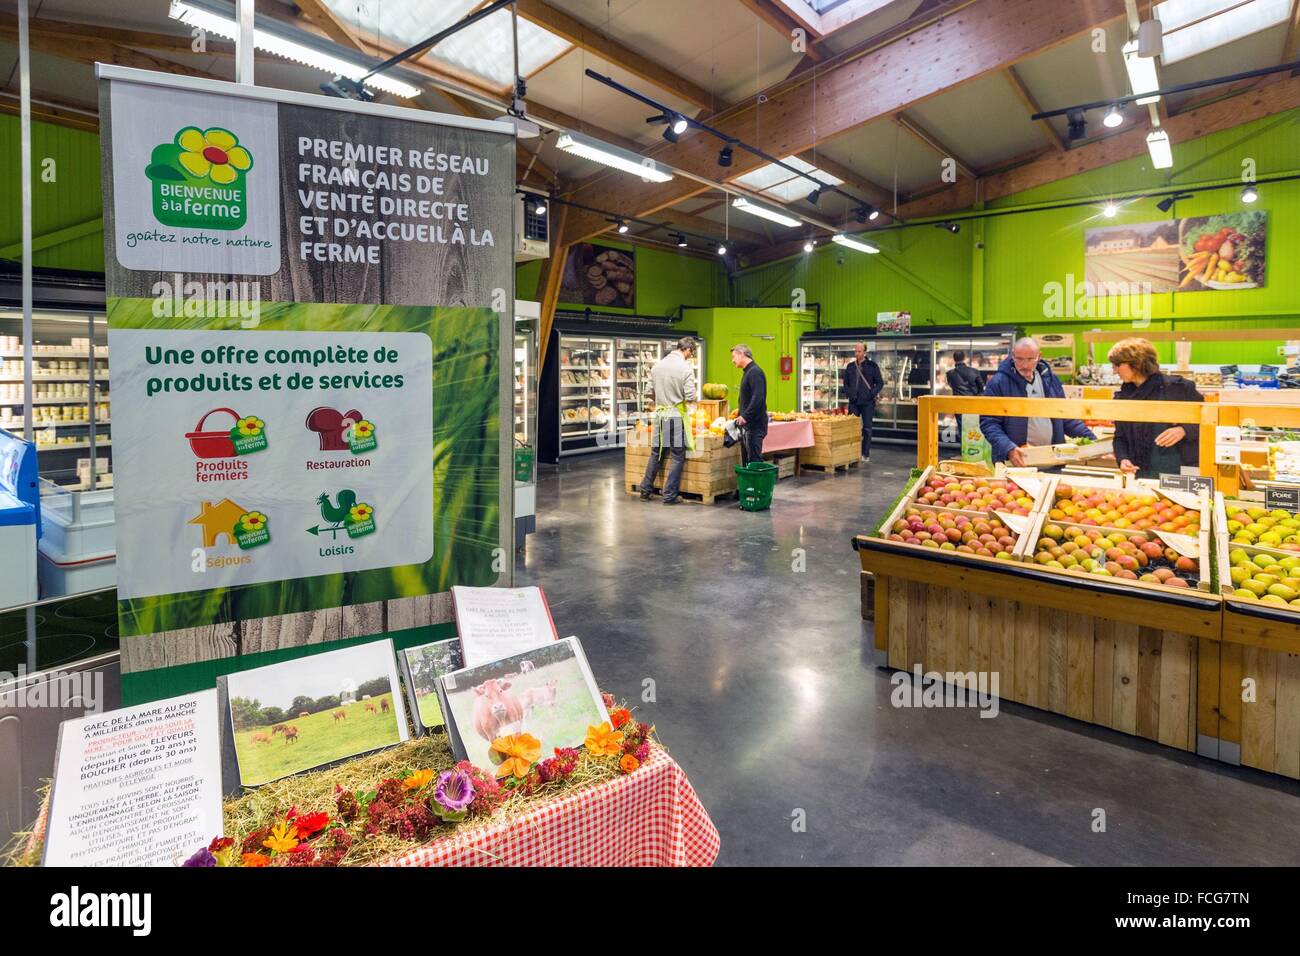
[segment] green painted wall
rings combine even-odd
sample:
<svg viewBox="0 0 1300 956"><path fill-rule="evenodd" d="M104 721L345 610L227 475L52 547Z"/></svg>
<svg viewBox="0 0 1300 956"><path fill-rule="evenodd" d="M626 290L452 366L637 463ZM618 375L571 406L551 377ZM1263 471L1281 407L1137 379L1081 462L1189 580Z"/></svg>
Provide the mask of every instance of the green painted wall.
<svg viewBox="0 0 1300 956"><path fill-rule="evenodd" d="M725 276L721 264L715 261L651 247L601 240L603 244L622 249L635 249L637 278L635 310L611 308L600 310L612 314L627 314L633 312L644 315L663 316L674 313L680 304L711 306L721 302ZM516 271L516 297L535 301L539 299L540 259L519 264ZM561 302L558 307L582 310L583 305Z"/></svg>
<svg viewBox="0 0 1300 956"><path fill-rule="evenodd" d="M807 303L820 303L823 325L835 327L872 326L879 311L911 310L914 326L970 323L971 279L971 233L967 228L955 236L934 226L883 233L872 239L883 250L874 256L828 243L809 254L740 273L734 280L731 306L790 304L797 289L803 289Z"/></svg>
<svg viewBox="0 0 1300 956"><path fill-rule="evenodd" d="M38 249L33 258L34 265L38 267L103 271L103 248L102 225L87 234L40 250L40 237L102 218L102 204L99 137L93 133L37 122L32 125L33 198L33 232ZM21 259L21 183L20 124L17 116L0 115L0 168L5 172L0 178L0 249L5 250L5 259ZM53 183L42 180L43 164L46 159L53 159Z"/></svg>
<svg viewBox="0 0 1300 956"><path fill-rule="evenodd" d="M982 264L973 253L975 222L966 222L957 237L928 224L875 235L883 253L874 257L828 245L811 254L739 273L732 284L732 305L771 305L790 302L795 288L803 288L808 302L821 303L823 324L832 327L872 325L877 311L905 309L913 312L913 325L964 324L981 317L984 324L1016 324L1030 331L1081 332L1095 328L1135 329L1130 318L1045 314L1045 285L1083 279L1084 230L1093 226L1165 219L1152 200L1132 202L1110 221L1100 215L1104 199L1129 193L1232 180L1233 187L1194 195L1174 208L1178 216L1203 215L1241 209L1238 186L1244 158L1254 159L1257 179L1300 172L1300 109L1190 141L1175 143L1175 176L1151 168L1146 155L990 203L990 209L1084 200L1094 204L1068 209L1029 212L985 219ZM1300 205L1300 182L1262 184L1258 207L1270 212L1267 286L1257 290L1160 294L1152 297L1150 329L1297 327L1300 321ZM1275 343L1224 343L1194 349L1193 362L1254 364L1279 361ZM1173 361L1173 346L1164 346L1162 358Z"/></svg>
<svg viewBox="0 0 1300 956"><path fill-rule="evenodd" d="M768 391L768 409L774 411L789 411L797 408L797 380L793 372L788 380L783 380L780 371L780 355L787 354L797 357L798 336L815 328L815 316L811 313L801 314L778 308L723 308L689 310L685 314L685 324L699 331L706 343L706 381L728 385L730 406L735 408L741 374L730 362L730 348L738 344L749 344L756 361L766 375Z"/></svg>

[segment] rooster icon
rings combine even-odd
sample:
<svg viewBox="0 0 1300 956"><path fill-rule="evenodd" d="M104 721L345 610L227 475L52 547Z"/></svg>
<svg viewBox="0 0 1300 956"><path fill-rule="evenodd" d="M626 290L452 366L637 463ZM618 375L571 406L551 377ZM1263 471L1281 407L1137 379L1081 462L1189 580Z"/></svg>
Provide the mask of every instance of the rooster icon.
<svg viewBox="0 0 1300 956"><path fill-rule="evenodd" d="M350 509L357 503L357 497L355 491L348 489L343 489L337 493L336 498L337 504L332 502L328 493L322 493L317 500L322 518L329 525L325 526L318 525L306 530L313 535L318 535L322 532L330 534L331 538L336 538L339 531L343 530L345 521L349 517Z"/></svg>

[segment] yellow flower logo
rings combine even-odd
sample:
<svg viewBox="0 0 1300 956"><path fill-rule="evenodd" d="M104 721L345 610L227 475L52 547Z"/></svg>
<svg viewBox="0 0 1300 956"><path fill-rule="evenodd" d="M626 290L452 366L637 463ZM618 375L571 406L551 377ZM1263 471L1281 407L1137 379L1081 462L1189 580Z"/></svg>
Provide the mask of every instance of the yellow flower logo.
<svg viewBox="0 0 1300 956"><path fill-rule="evenodd" d="M195 178L206 177L221 185L233 183L241 172L251 169L253 160L247 149L239 145L237 137L227 130L217 127L204 131L194 127L188 127L177 133L176 142L182 151L178 158L183 168Z"/></svg>
<svg viewBox="0 0 1300 956"><path fill-rule="evenodd" d="M249 416L239 420L237 425L240 435L247 437L254 437L260 435L265 424L264 421L254 416Z"/></svg>
<svg viewBox="0 0 1300 956"><path fill-rule="evenodd" d="M353 426L354 435L358 438L368 438L374 433L375 429L374 424L367 420L361 420Z"/></svg>
<svg viewBox="0 0 1300 956"><path fill-rule="evenodd" d="M349 513L350 519L354 522L359 523L368 520L373 514L373 507L366 503L358 503L350 508Z"/></svg>
<svg viewBox="0 0 1300 956"><path fill-rule="evenodd" d="M245 532L254 532L264 529L267 525L267 517L262 513L254 511L242 515L240 519L240 524Z"/></svg>

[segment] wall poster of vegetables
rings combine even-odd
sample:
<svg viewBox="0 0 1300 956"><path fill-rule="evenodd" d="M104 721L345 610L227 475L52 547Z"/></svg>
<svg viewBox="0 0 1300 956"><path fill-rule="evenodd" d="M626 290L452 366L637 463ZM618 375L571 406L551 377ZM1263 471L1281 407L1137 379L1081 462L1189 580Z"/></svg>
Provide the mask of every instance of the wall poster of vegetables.
<svg viewBox="0 0 1300 956"><path fill-rule="evenodd" d="M1090 229L1085 232L1085 278L1099 296L1131 294L1135 286L1154 293L1181 291L1240 290L1265 286L1267 211L1250 211Z"/></svg>
<svg viewBox="0 0 1300 956"><path fill-rule="evenodd" d="M578 243L571 247L563 275L560 297L563 302L603 307L635 309L635 249L623 250L595 243Z"/></svg>

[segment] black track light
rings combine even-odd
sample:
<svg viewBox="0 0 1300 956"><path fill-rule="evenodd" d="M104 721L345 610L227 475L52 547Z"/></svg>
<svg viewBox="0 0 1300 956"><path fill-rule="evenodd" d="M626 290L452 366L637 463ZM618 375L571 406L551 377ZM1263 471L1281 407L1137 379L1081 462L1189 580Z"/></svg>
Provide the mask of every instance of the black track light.
<svg viewBox="0 0 1300 956"><path fill-rule="evenodd" d="M1241 193L1241 202L1249 204L1256 202L1259 197L1258 189L1252 184L1244 187Z"/></svg>
<svg viewBox="0 0 1300 956"><path fill-rule="evenodd" d="M818 187L808 194L807 201L814 206L818 204L823 192L826 187Z"/></svg>
<svg viewBox="0 0 1300 956"><path fill-rule="evenodd" d="M1161 212L1168 213L1176 202L1181 200L1194 198L1192 193L1178 194L1168 196L1157 202L1157 207Z"/></svg>
<svg viewBox="0 0 1300 956"><path fill-rule="evenodd" d="M617 225L617 232L621 234L627 234L629 227L625 220L619 219Z"/></svg>
<svg viewBox="0 0 1300 956"><path fill-rule="evenodd" d="M721 256L725 256L727 252L727 248L725 244L719 243L716 247L716 251L717 255Z"/></svg>
<svg viewBox="0 0 1300 956"><path fill-rule="evenodd" d="M732 165L733 157L732 147L729 145L724 145L718 154L717 163L719 167L729 167Z"/></svg>
<svg viewBox="0 0 1300 956"><path fill-rule="evenodd" d="M676 233L674 237L676 244L679 248L686 248L688 245L687 240L685 235L681 233Z"/></svg>
<svg viewBox="0 0 1300 956"><path fill-rule="evenodd" d="M858 223L865 223L868 221L876 221L880 215L880 210L868 203L858 207L855 211L855 218Z"/></svg>
<svg viewBox="0 0 1300 956"><path fill-rule="evenodd" d="M674 143L678 141L679 136L689 128L689 121L681 114L669 111L645 119L648 124L665 124L663 135L664 139Z"/></svg>
<svg viewBox="0 0 1300 956"><path fill-rule="evenodd" d="M941 228L953 234L959 233L961 228L960 223L949 221L936 223L936 228Z"/></svg>
<svg viewBox="0 0 1300 956"><path fill-rule="evenodd" d="M1087 121L1082 111L1072 111L1067 114L1068 124L1068 138L1070 142L1075 142L1086 137L1087 133Z"/></svg>

